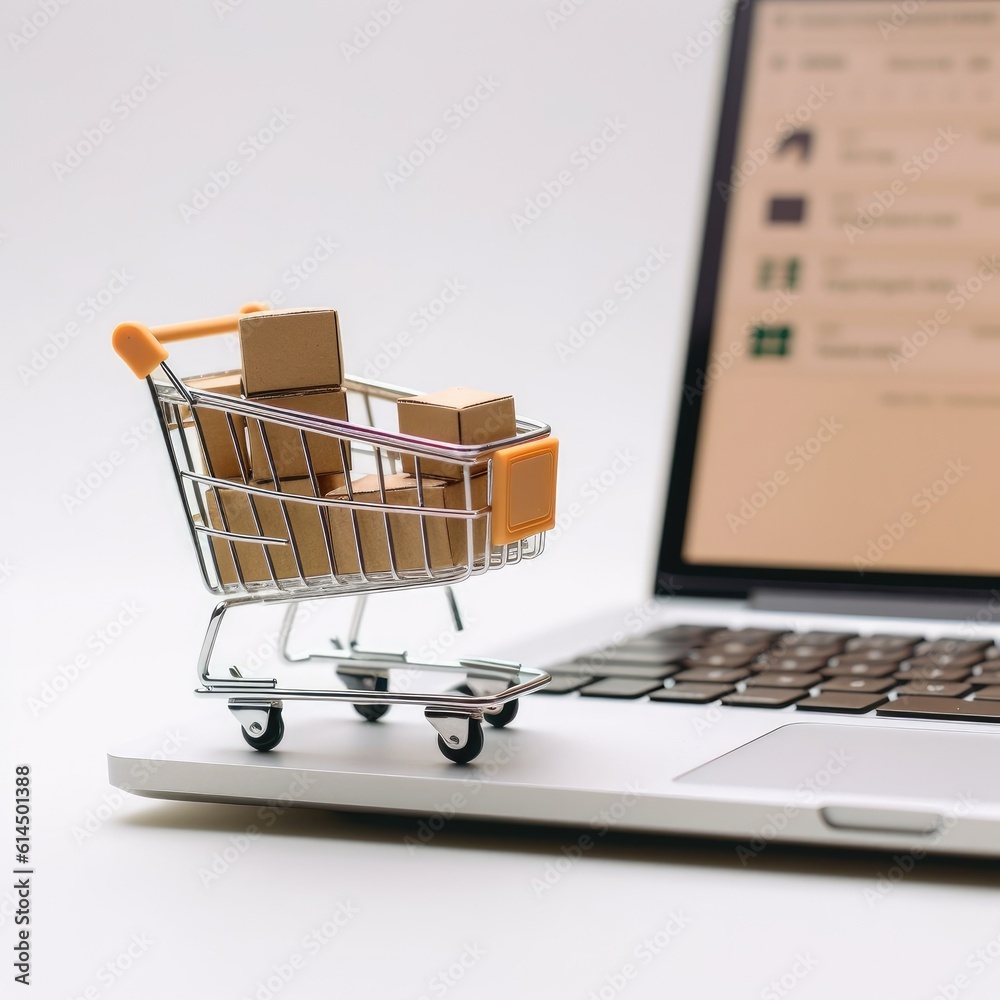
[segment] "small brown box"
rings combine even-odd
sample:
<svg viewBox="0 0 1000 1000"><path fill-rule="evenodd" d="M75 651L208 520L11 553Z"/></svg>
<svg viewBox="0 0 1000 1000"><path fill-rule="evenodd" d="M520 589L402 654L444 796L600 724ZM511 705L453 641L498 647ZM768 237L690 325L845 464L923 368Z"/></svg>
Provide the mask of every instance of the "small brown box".
<svg viewBox="0 0 1000 1000"><path fill-rule="evenodd" d="M473 563L482 563L487 551L486 516L476 519L448 518L448 529L453 561L455 565L465 565L469 563L467 525L471 519L473 526ZM488 473L472 476L470 481L471 493L471 508L467 505L464 481L448 483L445 488L445 506L450 509L461 510L471 509L477 510L488 506Z"/></svg>
<svg viewBox="0 0 1000 1000"><path fill-rule="evenodd" d="M218 478L243 478L240 463L241 456L245 467L249 468L249 457L246 438L246 420L241 416L232 413L233 428L239 453L235 449L226 413L199 405L197 410L207 472ZM239 398L241 395L240 373L236 372L186 379L187 386ZM185 406L182 418L186 425L190 415Z"/></svg>
<svg viewBox="0 0 1000 1000"><path fill-rule="evenodd" d="M447 519L442 517L401 514L388 515L397 570L423 569L425 565L421 529L421 519L426 523L429 563L432 570L453 566ZM379 510L368 511L358 510L356 514L363 566L366 573L387 572L391 570L385 515ZM339 571L347 573L359 573L358 556L351 508L328 507L329 517ZM385 504L417 506L418 498L416 479L402 474L384 476ZM377 475L368 475L351 483L352 498L357 502L382 504ZM421 480L424 506L444 508L444 482L425 477ZM333 499L348 499L348 491L345 485L327 495Z"/></svg>
<svg viewBox="0 0 1000 1000"><path fill-rule="evenodd" d="M264 421L264 429L279 480L309 476L299 432L294 428ZM347 395L343 389L329 389L309 393L281 395L256 400L284 409L344 421L348 420ZM351 464L350 441L343 440L344 455L341 451L341 439L307 431L305 437L314 470L317 474L344 472ZM265 450L258 420L251 417L248 421L251 470L254 478L269 479L272 475Z"/></svg>
<svg viewBox="0 0 1000 1000"><path fill-rule="evenodd" d="M481 445L512 437L516 434L516 421L513 396L457 387L436 392L397 400L399 432L437 441L465 445ZM421 459L421 473L448 479L460 479L464 472L460 465L432 459ZM403 467L406 472L415 473L414 457L403 454ZM484 471L485 464L481 463L473 467L473 473Z"/></svg>
<svg viewBox="0 0 1000 1000"><path fill-rule="evenodd" d="M215 490L208 490L207 510L211 527L239 534L289 539L289 533L282 511L282 501L276 497L253 496L253 510L249 494L244 492L219 488L218 492L225 517L224 524ZM325 520L320 506L287 500L284 505L295 539L304 575L308 577L323 576L330 574L330 564L327 552ZM265 546L251 542L233 542L245 582L271 581L271 576L264 553ZM277 579L299 579L291 545L269 544L266 549L271 558ZM212 542L222 583L227 584L240 582L227 539L213 538ZM310 479L286 480L280 484L283 493L301 496L315 496ZM320 496L342 485L345 477L340 474L318 477ZM262 488L273 489L273 483L258 483ZM254 508L260 523L259 532L253 516Z"/></svg>
<svg viewBox="0 0 1000 1000"><path fill-rule="evenodd" d="M337 313L333 310L287 310L278 312L254 313L239 317L239 332L243 369L244 390L248 398L270 393L282 393L305 389L339 387L343 381L342 347Z"/></svg>

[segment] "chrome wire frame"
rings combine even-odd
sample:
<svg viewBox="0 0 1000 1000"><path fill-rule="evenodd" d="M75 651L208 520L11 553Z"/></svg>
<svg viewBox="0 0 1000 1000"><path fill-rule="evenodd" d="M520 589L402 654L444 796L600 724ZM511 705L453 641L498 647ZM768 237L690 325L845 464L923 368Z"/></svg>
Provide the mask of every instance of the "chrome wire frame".
<svg viewBox="0 0 1000 1000"><path fill-rule="evenodd" d="M544 550L544 532L506 545L475 548L476 526L489 539L493 482L491 454L505 447L548 436L549 426L518 416L516 436L484 446L451 445L377 429L372 403L392 403L416 392L372 380L348 377L344 382L351 410L363 409L367 423L340 421L188 386L164 364L148 380L206 588L221 599L212 614L199 657L197 694L228 696L232 707L280 706L280 699L345 700L355 704L418 704L474 719L548 682L546 673L501 661L465 659L450 663L417 663L405 656L360 649L358 635L364 601L370 593L434 586L444 587L459 631L462 626L450 587L470 577L537 557ZM278 686L277 679L243 677L231 666L227 678L214 675L212 656L224 617L233 607L289 603L279 641L286 663L327 661L348 689L317 690ZM301 656L290 653L297 601L356 595L360 601L346 646L334 640L334 650ZM386 679L391 668L461 671L472 694L372 690L376 679ZM461 507L436 507L425 501L426 476L420 465L430 460L447 461L461 469L465 501ZM209 411L224 415L240 477L228 480L215 475L202 425ZM446 518L443 528L464 522L466 560L460 564L434 568L428 529L432 519ZM283 490L283 480L268 428L291 429L294 453L312 492L303 495ZM345 499L323 495L312 452L321 438L336 442L345 476ZM367 570L358 515L363 512L382 514L388 569ZM325 548L325 572L307 574L296 523L310 508L317 519ZM392 515L416 517L423 565L400 567ZM412 460L416 505L391 504L385 478L401 470L404 457ZM378 503L355 499L350 472L359 462L378 478ZM256 533L231 530L224 494L242 494ZM329 519L337 508L350 512L349 551L338 554ZM246 435L253 429L262 447L269 476L253 478ZM237 546L251 546L263 556L264 579L248 579ZM265 534L259 505L262 500L280 512L279 532ZM486 501L482 507L473 506L473 469L486 469ZM279 575L273 555L287 550L295 571ZM225 583L219 552L227 552L237 580ZM255 695L253 703L232 695ZM289 457L287 444L280 453L286 463Z"/></svg>

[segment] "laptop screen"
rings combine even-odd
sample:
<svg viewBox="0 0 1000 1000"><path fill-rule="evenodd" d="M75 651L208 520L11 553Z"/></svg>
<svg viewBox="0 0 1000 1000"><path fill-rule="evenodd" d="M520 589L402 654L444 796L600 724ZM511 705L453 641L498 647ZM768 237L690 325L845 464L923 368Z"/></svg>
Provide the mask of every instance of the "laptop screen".
<svg viewBox="0 0 1000 1000"><path fill-rule="evenodd" d="M750 579L770 570L829 571L834 579L871 582L901 575L956 579L1000 575L1000 71L1000 5L992 0L918 0L888 3L847 0L743 0L737 14L680 424L665 548L675 568L721 569Z"/></svg>

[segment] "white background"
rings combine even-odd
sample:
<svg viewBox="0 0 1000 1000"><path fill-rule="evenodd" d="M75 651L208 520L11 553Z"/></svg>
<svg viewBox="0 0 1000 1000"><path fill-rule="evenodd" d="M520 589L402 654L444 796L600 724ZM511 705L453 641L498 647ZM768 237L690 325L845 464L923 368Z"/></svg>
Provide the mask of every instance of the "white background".
<svg viewBox="0 0 1000 1000"><path fill-rule="evenodd" d="M0 378L7 471L1 549L4 664L14 739L4 752L3 789L15 763L30 762L34 776L34 995L53 1000L73 997L268 996L258 985L300 953L305 965L274 996L442 996L440 974L476 945L483 951L450 996L587 996L604 988L675 911L692 922L626 989L630 997L759 997L800 961L796 997L932 996L1000 931L992 875L976 866L929 862L873 908L864 897L891 858L818 856L774 849L745 871L730 848L612 837L541 896L533 886L575 837L564 832L455 827L415 854L403 844L414 822L290 812L209 883L202 873L241 843L255 809L128 800L106 784L106 749L193 712L194 659L213 599L201 588L147 393L110 351L109 332L125 318L155 324L229 312L252 298L339 308L349 370L428 390L461 383L514 392L521 412L549 421L562 440L560 510L576 510L539 562L470 583L460 594L473 629L456 642L437 594L384 599L372 623L388 644L487 651L608 604L642 602L649 588L669 437L725 46L704 29L719 1L588 0L553 24L557 0L409 0L363 51L343 51L381 2L129 4L73 0L28 40L23 26L42 6L18 0L4 8L0 52L6 157L0 221L5 317ZM511 217L566 167L574 181L532 224L518 231ZM391 190L385 174L437 127L447 138L411 176ZM608 297L618 310L581 348L561 358L558 347ZM671 257L628 302L614 286L646 261L652 247ZM176 355L183 375L232 365L231 346ZM571 159L610 119L626 127L582 173ZM181 210L231 160L240 166L223 191L187 221ZM358 914L313 956L302 941L349 902ZM497 86L457 130L444 121L450 107L474 91L481 77ZM409 320L451 280L465 289L425 330ZM279 109L290 122L251 162L244 145ZM149 67L165 78L126 116L115 99L150 80ZM90 154L75 160L68 151L106 118L113 126ZM9 956L13 930L8 889L1 890L3 954ZM249 662L268 641L248 633L235 662ZM338 248L314 270L308 258L324 238ZM995 995L988 971L960 995ZM118 272L125 286L88 307ZM615 484L598 494L587 483L602 473ZM299 288L286 275L296 267L313 269ZM13 847L7 820L2 862ZM694 54L682 72L673 56Z"/></svg>

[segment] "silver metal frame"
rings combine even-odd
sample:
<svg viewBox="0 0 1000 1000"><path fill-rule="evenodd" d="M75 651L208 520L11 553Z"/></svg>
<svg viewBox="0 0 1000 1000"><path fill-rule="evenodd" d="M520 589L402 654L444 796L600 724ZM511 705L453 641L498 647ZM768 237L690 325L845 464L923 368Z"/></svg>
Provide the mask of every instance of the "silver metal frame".
<svg viewBox="0 0 1000 1000"><path fill-rule="evenodd" d="M345 422L285 409L263 400L244 399L187 386L164 363L147 378L207 589L221 598L210 618L198 661L198 695L225 697L247 736L259 739L285 700L340 700L359 706L420 705L445 746L459 752L468 745L472 725L500 712L504 705L547 684L549 674L502 661L465 659L443 664L411 661L405 654L360 649L359 636L366 598L370 593L442 585L458 631L462 624L451 586L470 577L536 557L544 550L544 533L476 552L475 533L481 523L490 539L493 486L492 456L505 447L548 436L549 426L518 416L516 436L480 446L448 444L376 429L373 406L416 394L411 390L361 378L344 379L352 411L361 406L368 423ZM280 685L277 678L244 677L231 665L226 677L213 670L213 655L224 618L233 607L288 603L278 643L285 664L329 662L344 688L319 689ZM298 601L347 596L359 598L345 644L334 638L331 650L302 655L290 652ZM298 431L298 441L312 496L285 492L267 429L270 425ZM437 458L461 467L466 502L459 508L436 507L425 502L425 476L420 464ZM204 410L224 413L241 477L233 480L216 477L201 428ZM328 573L307 576L289 505L312 507L322 528ZM323 496L306 434L335 439L346 475L346 499ZM428 518L446 518L464 523L466 562L441 568L432 566ZM461 673L465 693L454 689L441 694L388 690L390 671L401 668ZM373 572L366 569L358 512L382 513L389 569ZM400 567L391 515L417 517L424 565ZM331 508L350 510L355 573L342 572L329 519ZM401 469L404 455L413 460L417 504L411 506L389 503L385 478ZM257 534L233 532L220 493L227 491L244 495ZM378 503L355 500L349 469L360 461L379 479ZM252 478L244 431L258 430L270 478ZM247 579L236 545L255 545L264 557L268 579ZM284 535L264 533L257 505L262 498L279 504ZM487 504L477 508L472 504L472 470L486 468ZM296 572L279 576L272 555L286 547ZM218 552L228 552L238 582L224 582ZM209 496L218 515L220 528L209 517Z"/></svg>

